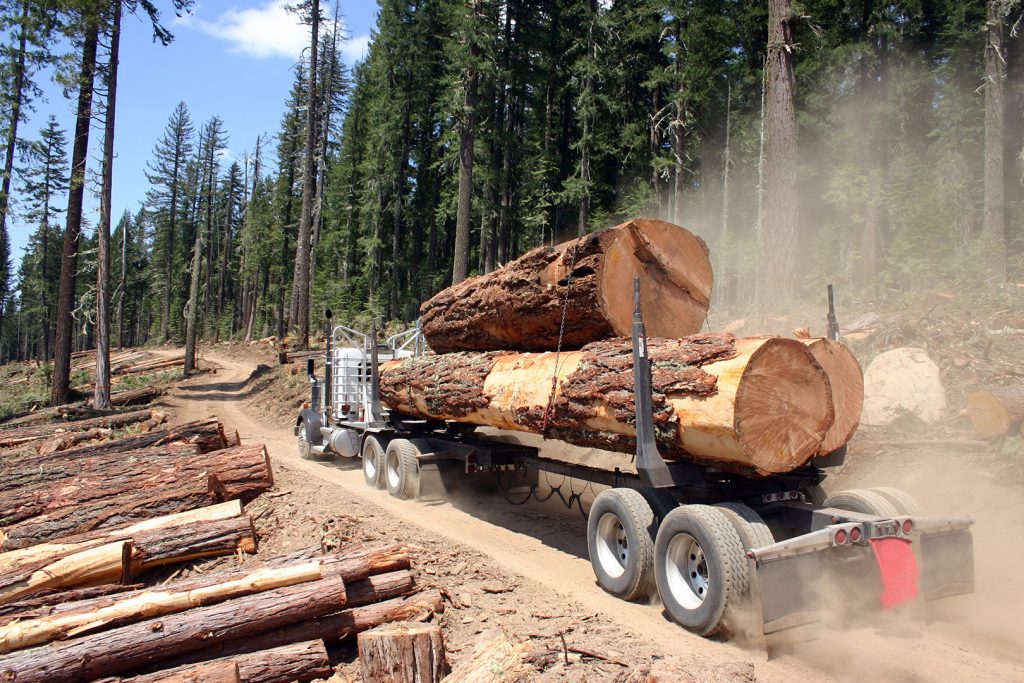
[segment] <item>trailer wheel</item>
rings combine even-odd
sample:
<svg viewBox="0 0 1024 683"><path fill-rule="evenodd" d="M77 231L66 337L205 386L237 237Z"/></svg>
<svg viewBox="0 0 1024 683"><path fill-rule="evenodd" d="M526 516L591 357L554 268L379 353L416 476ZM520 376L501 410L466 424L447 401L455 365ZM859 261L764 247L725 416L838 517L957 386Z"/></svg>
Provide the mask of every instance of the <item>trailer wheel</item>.
<svg viewBox="0 0 1024 683"><path fill-rule="evenodd" d="M806 502L813 505L817 508L824 507L824 504L828 497L828 496L823 487L818 484L799 490L803 495Z"/></svg>
<svg viewBox="0 0 1024 683"><path fill-rule="evenodd" d="M297 439L298 453L301 459L308 460L312 460L314 459L311 445L306 435L306 425L304 420L300 420L297 431Z"/></svg>
<svg viewBox="0 0 1024 683"><path fill-rule="evenodd" d="M384 450L381 445L380 441L377 436L370 435L365 438L361 449L362 465L365 483L372 488L384 488L384 478L382 474L384 467Z"/></svg>
<svg viewBox="0 0 1024 683"><path fill-rule="evenodd" d="M824 501L823 507L830 507L870 515L882 517L893 517L899 515L898 510L889 500L878 493L867 489L852 489L835 494Z"/></svg>
<svg viewBox="0 0 1024 683"><path fill-rule="evenodd" d="M745 504L734 502L718 503L714 506L724 512L733 524L740 536L745 549L764 547L775 543L774 537L769 527L757 512Z"/></svg>
<svg viewBox="0 0 1024 683"><path fill-rule="evenodd" d="M654 551L655 515L650 505L637 490L613 488L601 492L595 499L589 513L587 532L589 557L599 585L608 593L627 600L648 596L654 590L653 564Z"/></svg>
<svg viewBox="0 0 1024 683"><path fill-rule="evenodd" d="M874 487L867 490L878 494L890 502L899 514L908 515L919 516L923 514L923 510L917 499L900 489L889 487Z"/></svg>
<svg viewBox="0 0 1024 683"><path fill-rule="evenodd" d="M641 495L651 508L655 518L656 526L660 524L663 519L673 510L679 506L679 501L666 489L645 488L637 489ZM655 527L652 533L652 541L656 534L656 527Z"/></svg>
<svg viewBox="0 0 1024 683"><path fill-rule="evenodd" d="M388 492L394 497L405 500L415 498L418 493L419 485L419 459L420 451L413 443L406 439L394 439L388 445L384 459L384 470L383 475Z"/></svg>
<svg viewBox="0 0 1024 683"><path fill-rule="evenodd" d="M658 590L662 601L672 619L688 630L703 636L713 635L723 627L723 616L730 602L740 597L747 582L747 563L739 534L722 510L707 505L685 505L671 512L661 524L655 546L655 571Z"/></svg>

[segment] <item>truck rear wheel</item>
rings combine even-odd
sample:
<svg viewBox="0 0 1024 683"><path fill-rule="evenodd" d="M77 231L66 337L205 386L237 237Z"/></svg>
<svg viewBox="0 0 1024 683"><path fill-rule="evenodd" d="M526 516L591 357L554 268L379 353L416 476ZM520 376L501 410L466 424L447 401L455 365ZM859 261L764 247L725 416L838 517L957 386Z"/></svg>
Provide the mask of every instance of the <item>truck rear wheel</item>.
<svg viewBox="0 0 1024 683"><path fill-rule="evenodd" d="M867 490L878 494L890 502L899 514L919 516L923 514L923 510L919 502L911 495L900 489L889 487L874 487Z"/></svg>
<svg viewBox="0 0 1024 683"><path fill-rule="evenodd" d="M406 439L394 439L388 445L384 459L384 470L383 474L388 492L394 497L405 500L415 498L418 493L419 485L419 459L420 451L413 443Z"/></svg>
<svg viewBox="0 0 1024 683"><path fill-rule="evenodd" d="M739 534L723 511L707 505L684 505L671 512L660 525L655 546L655 574L660 597L671 618L686 629L702 636L712 635L723 627L723 616L730 602L741 596L747 581L747 564Z"/></svg>
<svg viewBox="0 0 1024 683"><path fill-rule="evenodd" d="M650 505L639 492L631 489L615 488L603 491L596 497L589 513L587 532L589 557L599 585L606 591L620 598L631 600L647 596L654 590L653 568L655 516Z"/></svg>
<svg viewBox="0 0 1024 683"><path fill-rule="evenodd" d="M365 483L372 488L383 488L385 484L383 474L385 453L377 436L369 435L364 439L361 451L363 475Z"/></svg>
<svg viewBox="0 0 1024 683"><path fill-rule="evenodd" d="M900 514L896 508L889 500L878 493L867 489L852 489L835 494L824 501L823 507L828 507L841 509L868 515L883 517L893 517Z"/></svg>
<svg viewBox="0 0 1024 683"><path fill-rule="evenodd" d="M724 512L739 533L745 549L765 547L774 544L775 540L769 527L757 512L745 504L733 502L725 502L715 506Z"/></svg>

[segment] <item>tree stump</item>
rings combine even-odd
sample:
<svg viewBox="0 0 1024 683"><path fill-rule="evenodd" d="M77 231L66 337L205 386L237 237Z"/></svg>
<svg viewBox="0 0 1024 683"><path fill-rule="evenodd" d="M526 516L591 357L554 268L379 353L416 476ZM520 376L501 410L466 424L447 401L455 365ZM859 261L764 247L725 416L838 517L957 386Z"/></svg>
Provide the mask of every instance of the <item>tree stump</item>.
<svg viewBox="0 0 1024 683"><path fill-rule="evenodd" d="M1018 422L1024 435L1024 386L1006 386L1004 387L994 387L973 391L966 395L966 412L976 433L983 438L988 438L1002 436L1012 432Z"/></svg>
<svg viewBox="0 0 1024 683"><path fill-rule="evenodd" d="M439 625L413 622L394 622L359 634L357 638L363 681L367 683L386 681L393 683L438 683L445 675L445 653L441 629Z"/></svg>

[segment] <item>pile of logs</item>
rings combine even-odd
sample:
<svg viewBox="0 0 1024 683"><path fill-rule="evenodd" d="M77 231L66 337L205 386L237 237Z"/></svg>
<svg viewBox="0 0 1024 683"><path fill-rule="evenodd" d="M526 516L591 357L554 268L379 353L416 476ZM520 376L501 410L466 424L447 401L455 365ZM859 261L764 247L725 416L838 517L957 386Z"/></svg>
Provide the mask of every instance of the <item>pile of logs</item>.
<svg viewBox="0 0 1024 683"><path fill-rule="evenodd" d="M444 609L439 591L416 591L408 549L398 544L329 553L311 549L256 562L241 559L258 551L258 530L243 506L274 484L266 449L260 444L245 445L215 417L52 453L18 452L16 457L0 459L0 680L29 681L307 681L333 674L325 643L339 640L390 622L421 621ZM207 571L146 586L153 569L232 554L240 558L234 566Z"/></svg>
<svg viewBox="0 0 1024 683"><path fill-rule="evenodd" d="M111 354L110 359L110 372L113 379L133 374L156 372L182 366L184 362L184 353L172 356L156 356L146 351L124 351ZM75 358L71 368L72 373L83 371L91 372L95 370L95 352L91 352ZM31 375L26 376L11 380L10 384L22 384L30 381Z"/></svg>
<svg viewBox="0 0 1024 683"><path fill-rule="evenodd" d="M634 277L640 279L640 303L649 340L656 438L662 455L748 476L761 476L789 472L846 444L859 424L863 400L863 378L858 361L843 344L825 339L766 337L737 338L728 333L699 334L708 310L712 276L706 245L684 229L655 219L639 219L559 245L536 249L492 273L471 278L441 292L421 306L422 332L436 354L388 362L381 366L380 398L391 410L415 418L446 420L537 433L576 445L632 455L636 448L631 334Z"/></svg>

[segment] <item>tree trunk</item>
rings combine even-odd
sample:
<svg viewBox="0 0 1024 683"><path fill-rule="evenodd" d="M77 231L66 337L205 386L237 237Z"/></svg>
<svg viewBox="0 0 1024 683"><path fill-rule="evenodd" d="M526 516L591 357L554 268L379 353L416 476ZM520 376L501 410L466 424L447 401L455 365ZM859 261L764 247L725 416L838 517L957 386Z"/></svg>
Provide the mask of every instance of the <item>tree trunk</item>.
<svg viewBox="0 0 1024 683"><path fill-rule="evenodd" d="M793 100L794 87L793 55L796 48L793 38L793 18L792 0L769 0L768 55L766 67L766 104L764 124L765 146L764 235L765 259L763 291L771 293L772 306L776 307L785 304L794 296L797 280L797 234L798 230L797 159L796 127Z"/></svg>
<svg viewBox="0 0 1024 683"><path fill-rule="evenodd" d="M110 409L110 322L109 299L110 241L111 210L117 79L119 60L119 48L122 0L113 0L113 16L111 20L111 35L110 39L102 169L102 180L99 223L97 227L97 240L98 246L96 284L96 375L93 404L96 409Z"/></svg>
<svg viewBox="0 0 1024 683"><path fill-rule="evenodd" d="M192 262L189 295L185 313L186 321L186 330L185 351L182 378L188 378L196 368L196 349L199 296L199 284L202 272L203 232L197 227L196 231Z"/></svg>
<svg viewBox="0 0 1024 683"><path fill-rule="evenodd" d="M68 199L67 220L63 244L56 326L56 339L50 401L51 405L66 404L70 385L70 356L72 351L74 328L72 317L75 301L78 261L78 252L81 230L86 168L92 111L92 102L97 49L100 21L97 15L89 11L87 16L78 81L79 90Z"/></svg>
<svg viewBox="0 0 1024 683"><path fill-rule="evenodd" d="M455 350L555 350L561 341L562 349L577 348L591 341L630 334L633 315L633 277L641 277L641 298L647 331L653 336L675 337L700 331L709 305L713 276L706 243L684 229L653 219L636 219L610 229L552 247L539 247L493 273L476 277L442 291L421 307L422 330L431 348L440 353Z"/></svg>
<svg viewBox="0 0 1024 683"><path fill-rule="evenodd" d="M452 284L456 285L464 280L468 274L470 229L472 205L474 148L476 128L477 91L479 80L479 73L476 62L480 54L480 49L475 36L471 34L471 27L475 25L480 7L479 0L473 0L471 10L471 18L467 18L465 40L468 44L468 65L464 73L465 87L462 116L459 137L459 179Z"/></svg>
<svg viewBox="0 0 1024 683"><path fill-rule="evenodd" d="M238 638L246 638L271 629L312 619L338 610L347 603L344 582L336 577L322 580L274 590L151 620L72 640L10 654L0 659L0 674L23 683L31 683L56 680L75 681L88 680L138 668L142 665Z"/></svg>
<svg viewBox="0 0 1024 683"><path fill-rule="evenodd" d="M987 241L989 274L1000 285L1006 280L1006 211L1004 187L1004 87L1006 67L1005 57L1002 2L998 0L987 0L985 62L986 73L985 88L984 217L982 234Z"/></svg>
<svg viewBox="0 0 1024 683"><path fill-rule="evenodd" d="M1024 385L993 387L972 391L966 396L966 411L976 434L984 438L998 437L1017 431L1013 428L1024 419Z"/></svg>
<svg viewBox="0 0 1024 683"><path fill-rule="evenodd" d="M19 566L0 575L0 603L12 602L45 590L73 588L116 581L129 582L130 577L163 565L242 552L254 553L256 549L256 535L248 515L223 520L205 521L135 533L129 539L120 539L67 554L51 562Z"/></svg>
<svg viewBox="0 0 1024 683"><path fill-rule="evenodd" d="M125 679L110 680L110 683L167 683L171 680L181 680L180 676L191 675L193 680L207 682L207 666L237 666L239 679L243 683L288 683L294 681L301 683L318 679L329 679L333 671L324 642L317 639L265 650L175 668Z"/></svg>
<svg viewBox="0 0 1024 683"><path fill-rule="evenodd" d="M311 0L311 35L307 97L306 101L305 148L302 178L303 188L295 259L291 306L292 328L297 337L296 349L308 349L310 326L309 314L310 260L310 248L312 213L315 196L316 171L315 164L315 155L317 147L316 118L316 95L319 18L319 0Z"/></svg>
<svg viewBox="0 0 1024 683"><path fill-rule="evenodd" d="M127 282L127 268L126 264L127 250L127 242L129 238L129 223L126 221L123 225L122 235L119 282L117 290L117 316L118 350L124 349L124 322L123 318L125 290Z"/></svg>
<svg viewBox="0 0 1024 683"><path fill-rule="evenodd" d="M358 649L363 681L390 681L394 683L440 683L446 672L446 660L442 633L440 625L414 622L394 622L357 634Z"/></svg>
<svg viewBox="0 0 1024 683"><path fill-rule="evenodd" d="M648 349L653 362L653 405L658 444L666 459L685 459L750 476L792 471L817 454L834 417L828 376L801 342L779 338L733 339L731 335L699 335L680 339L648 339ZM399 414L538 433L576 445L632 454L635 450L632 350L628 340L615 339L591 344L576 352L521 354L499 352L442 354L385 363L381 369L381 400ZM559 384L552 398L553 380Z"/></svg>

